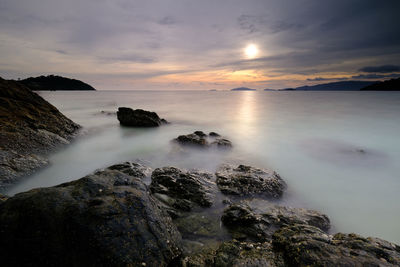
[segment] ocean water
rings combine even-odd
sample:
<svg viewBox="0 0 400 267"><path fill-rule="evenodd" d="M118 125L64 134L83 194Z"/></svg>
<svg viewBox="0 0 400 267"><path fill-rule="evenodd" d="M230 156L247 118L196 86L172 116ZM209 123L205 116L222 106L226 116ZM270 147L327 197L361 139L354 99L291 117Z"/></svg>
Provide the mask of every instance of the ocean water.
<svg viewBox="0 0 400 267"><path fill-rule="evenodd" d="M269 92L187 91L182 92L130 91L99 91L95 92L39 92L42 96L67 116L83 126L82 134L70 145L50 155L50 166L25 179L4 193L11 195L37 187L51 186L78 178L114 163L139 159L152 167L175 166L189 169L193 168L214 171L221 162L248 164L258 167L274 169L287 181L288 189L281 202L286 205L315 209L329 215L333 226L332 231L350 232L383 238L400 245L400 92ZM183 153L170 141L179 135L190 133L196 130L215 131L233 141L234 147L231 151L201 151L193 150ZM143 129L121 127L115 115L106 112L115 112L120 105L154 111L172 123L159 128Z"/></svg>

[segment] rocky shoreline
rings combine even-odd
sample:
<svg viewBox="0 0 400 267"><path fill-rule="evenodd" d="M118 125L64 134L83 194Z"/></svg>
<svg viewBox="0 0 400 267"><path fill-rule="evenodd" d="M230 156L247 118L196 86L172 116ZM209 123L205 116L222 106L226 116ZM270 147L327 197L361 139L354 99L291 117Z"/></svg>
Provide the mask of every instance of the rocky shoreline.
<svg viewBox="0 0 400 267"><path fill-rule="evenodd" d="M62 114L53 106L46 101L41 97L20 83L13 81L7 81L0 78L0 178L0 189L8 186L14 183L22 177L30 174L48 164L47 156L49 152L63 145L68 144L75 135L80 127Z"/></svg>
<svg viewBox="0 0 400 267"><path fill-rule="evenodd" d="M80 179L51 187L34 189L10 197L0 194L0 257L2 266L178 266L186 267L203 266L400 266L400 246L384 240L370 237L365 238L355 234L330 233L330 221L327 216L317 211L278 205L288 186L280 175L272 170L262 169L253 166L222 164L213 173L200 170L188 170L167 166L152 169L138 162L126 162L96 171ZM68 143L79 127L40 97L21 85L14 82L0 80L1 121L0 168L1 186L13 182L47 163L44 154L62 144ZM214 132L206 134L200 130L190 134L179 136L172 141L183 147L212 148L225 150L232 147L232 142ZM137 127L157 127L168 122L155 113L138 109L120 108L117 117L122 126ZM263 209L253 207L252 200L261 200L264 204Z"/></svg>
<svg viewBox="0 0 400 267"><path fill-rule="evenodd" d="M218 186L217 178L222 172L210 173L197 170L185 170L169 166L153 170L139 163L127 162L96 171L78 180L52 187L35 189L8 198L2 195L0 202L0 253L3 266L26 266L33 263L43 266L185 266L373 266L395 266L400 264L400 246L377 238L366 238L353 234L329 234L330 222L327 216L316 211L282 206L271 202L260 212L253 209L247 200L266 195L249 193L240 197L227 193L221 209L212 209L222 203L217 203ZM224 175L242 181L246 184L255 186L271 171L243 165L228 168L223 165ZM266 186L263 191L268 192L266 201L271 198L271 190L277 191L272 195L279 199L282 194L280 186L274 189ZM143 180L150 175L152 180L148 187ZM223 185L236 190L235 183ZM202 238L207 238L215 242L201 242ZM226 234L224 238L217 238L224 230Z"/></svg>

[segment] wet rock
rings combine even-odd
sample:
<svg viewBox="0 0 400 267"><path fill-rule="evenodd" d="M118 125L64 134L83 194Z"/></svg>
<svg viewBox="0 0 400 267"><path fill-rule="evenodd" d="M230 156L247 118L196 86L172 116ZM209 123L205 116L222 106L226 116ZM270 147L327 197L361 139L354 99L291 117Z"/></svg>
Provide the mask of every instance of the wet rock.
<svg viewBox="0 0 400 267"><path fill-rule="evenodd" d="M209 136L214 137L219 137L221 136L217 133L215 132L211 132L210 131Z"/></svg>
<svg viewBox="0 0 400 267"><path fill-rule="evenodd" d="M286 265L291 266L400 266L400 247L392 243L376 238L364 238L355 234L345 234L339 233L332 236L325 233L318 228L308 225L295 224L279 229L273 236L273 244L274 250L282 255L285 261Z"/></svg>
<svg viewBox="0 0 400 267"><path fill-rule="evenodd" d="M121 125L125 126L138 127L157 127L168 122L164 119L162 119L154 112L147 111L140 109L133 110L133 109L125 107L119 107L118 109L117 116L118 120L119 120Z"/></svg>
<svg viewBox="0 0 400 267"><path fill-rule="evenodd" d="M263 243L252 242L226 241L216 248L206 249L199 253L189 255L182 260L182 266L185 267L218 266L218 267L243 266L253 267L256 266L285 266L282 258L274 253L271 244L268 242L261 242Z"/></svg>
<svg viewBox="0 0 400 267"><path fill-rule="evenodd" d="M220 148L228 148L232 147L232 142L227 139L221 138L219 138L209 144L212 146L216 146Z"/></svg>
<svg viewBox="0 0 400 267"><path fill-rule="evenodd" d="M276 172L244 165L240 165L237 167L225 164L220 166L216 173L217 180L216 181L218 186L222 193L229 195L249 196L255 194L270 198L279 198L281 197L286 186L286 184L280 176Z"/></svg>
<svg viewBox="0 0 400 267"><path fill-rule="evenodd" d="M73 138L80 127L62 114L57 109L31 90L18 82L12 81L7 81L0 78L0 187L5 187L16 182L20 177L28 175L32 173L39 168L43 167L48 164L47 155L49 151L53 150L61 145L66 144Z"/></svg>
<svg viewBox="0 0 400 267"><path fill-rule="evenodd" d="M257 213L247 205L242 203L240 204L234 204L225 209L221 219L224 224L229 230L234 238L244 240L251 239L249 240L264 241L270 239L274 232L278 229L286 225L301 224L311 225L319 228L324 231L327 231L330 227L330 222L327 216L316 211L299 208L293 208L284 206L280 206L271 204L265 207L262 213Z"/></svg>
<svg viewBox="0 0 400 267"><path fill-rule="evenodd" d="M190 145L194 146L205 147L209 145L208 141L206 139L203 135L199 134L196 134L196 131L195 133L190 134L186 135L181 135L176 138L175 141L182 145ZM199 133L199 131L198 130L197 133Z"/></svg>
<svg viewBox="0 0 400 267"><path fill-rule="evenodd" d="M201 131L195 131L194 133L185 135L181 135L174 139L178 144L188 146L193 146L205 148L213 147L224 148L231 148L232 146L232 142L227 139L223 138L218 134L214 132L212 132L208 135Z"/></svg>
<svg viewBox="0 0 400 267"><path fill-rule="evenodd" d="M135 162L125 162L125 163L113 165L109 167L108 168L108 169L113 170L117 170L126 174L132 176L140 178L144 178L148 177L151 173L152 169L142 164Z"/></svg>
<svg viewBox="0 0 400 267"><path fill-rule="evenodd" d="M164 167L162 168L158 168L154 170L151 177L152 181L150 187L152 193L165 204L179 211L191 211L195 206L210 207L213 203L215 188L214 190L215 185L211 180L212 174L204 172L180 170L180 169L173 167Z"/></svg>
<svg viewBox="0 0 400 267"><path fill-rule="evenodd" d="M217 236L221 235L222 230L221 229L219 216L213 216L213 214L195 213L179 218L173 221L177 226L177 227L183 238L188 239L195 240L199 238L217 238Z"/></svg>
<svg viewBox="0 0 400 267"><path fill-rule="evenodd" d="M161 203L149 194L147 187L140 178L128 175L128 165L114 166L110 169L101 170L75 181L48 188L41 188L18 194L4 202L0 206L0 258L3 266L25 266L34 264L40 266L143 266L166 266L181 254L181 237L170 217L161 207ZM134 174L139 170L133 170Z"/></svg>

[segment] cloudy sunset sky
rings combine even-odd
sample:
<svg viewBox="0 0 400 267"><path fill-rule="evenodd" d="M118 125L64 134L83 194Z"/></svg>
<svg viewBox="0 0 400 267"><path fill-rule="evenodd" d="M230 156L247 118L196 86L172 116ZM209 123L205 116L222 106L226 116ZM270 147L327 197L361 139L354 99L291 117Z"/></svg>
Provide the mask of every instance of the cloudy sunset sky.
<svg viewBox="0 0 400 267"><path fill-rule="evenodd" d="M259 89L292 87L301 85L344 80L386 79L400 76L400 0L375 1L371 0L298 0L294 1L270 0L251 1L181 0L148 1L114 0L71 0L67 1L53 0L0 0L0 76L7 79L25 78L45 74L54 74L80 79L101 90L156 90L226 89L243 86Z"/></svg>

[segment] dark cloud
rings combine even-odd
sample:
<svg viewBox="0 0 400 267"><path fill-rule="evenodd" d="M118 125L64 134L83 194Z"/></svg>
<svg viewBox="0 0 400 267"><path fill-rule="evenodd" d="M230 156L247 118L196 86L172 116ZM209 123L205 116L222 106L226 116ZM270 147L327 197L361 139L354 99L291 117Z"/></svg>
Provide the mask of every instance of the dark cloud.
<svg viewBox="0 0 400 267"><path fill-rule="evenodd" d="M369 66L361 68L359 71L363 72L374 73L387 73L396 72L400 72L400 66L392 65L383 65L381 66Z"/></svg>
<svg viewBox="0 0 400 267"><path fill-rule="evenodd" d="M377 74L362 74L358 75L352 76L353 79L383 79L392 78L396 78L400 77L400 74L391 74L387 75Z"/></svg>
<svg viewBox="0 0 400 267"><path fill-rule="evenodd" d="M338 77L340 78L335 77L327 78L317 77L315 78L309 78L305 80L310 81L331 81L335 80L336 81L344 81L349 79L346 77Z"/></svg>
<svg viewBox="0 0 400 267"><path fill-rule="evenodd" d="M387 79L394 72L399 72L400 53L399 0L378 1L374 0L295 0L291 1L273 0L223 0L219 1L153 0L140 1L126 0L101 0L97 1L81 0L20 0L16 1L0 0L0 54L2 58L0 65L0 75L8 75L12 78L19 73L34 74L52 70L58 73L75 73L79 72L96 75L96 80L117 79L121 73L121 79L142 79L172 74L179 79L178 75L195 71L219 72L214 81L222 82L220 77L231 71L242 70L253 70L265 76L259 79L266 81L274 75L285 77L294 74L300 76L297 81L304 82L309 76L310 81L323 81L326 72L338 77L337 73L353 73L356 69L361 73L353 79ZM252 60L244 59L243 48L250 43L255 43L260 51L259 57ZM127 69L142 69L143 72L126 73ZM110 63L121 64L121 69L113 69Z"/></svg>
<svg viewBox="0 0 400 267"><path fill-rule="evenodd" d="M177 20L174 18L170 16L167 16L158 21L158 24L163 25L172 25L177 23Z"/></svg>
<svg viewBox="0 0 400 267"><path fill-rule="evenodd" d="M266 15L251 15L241 14L237 20L239 25L241 29L250 34L253 33L262 32L277 33L290 30L298 30L304 27L304 25L287 21L281 20L277 20L270 18Z"/></svg>

